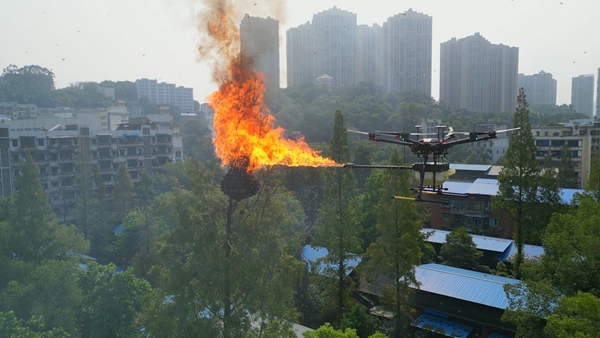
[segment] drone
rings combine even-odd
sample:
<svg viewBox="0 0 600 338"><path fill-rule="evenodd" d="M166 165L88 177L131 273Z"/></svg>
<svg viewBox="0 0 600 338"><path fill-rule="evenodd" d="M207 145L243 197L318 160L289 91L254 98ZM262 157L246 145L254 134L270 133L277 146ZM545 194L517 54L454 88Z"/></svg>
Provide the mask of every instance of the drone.
<svg viewBox="0 0 600 338"><path fill-rule="evenodd" d="M444 161L449 148L457 145L488 140L497 138L497 134L508 132L520 129L516 128L484 132L455 132L452 127L440 125L436 127L438 133L419 133L421 126L416 125L417 133L385 131L367 132L348 130L350 132L368 136L368 140L407 146L421 161L410 166L380 165L363 165L351 163L346 163L343 167L352 169L359 168L408 169L415 170L415 176L420 182L418 188L412 189L418 193L415 198L396 196L392 197L396 199L405 200L433 202L422 198L423 194L463 195L458 194L444 193L443 183L447 181L450 176L454 174L456 170L450 169L450 164ZM467 136L461 139L458 135ZM448 133L444 132L448 127Z"/></svg>

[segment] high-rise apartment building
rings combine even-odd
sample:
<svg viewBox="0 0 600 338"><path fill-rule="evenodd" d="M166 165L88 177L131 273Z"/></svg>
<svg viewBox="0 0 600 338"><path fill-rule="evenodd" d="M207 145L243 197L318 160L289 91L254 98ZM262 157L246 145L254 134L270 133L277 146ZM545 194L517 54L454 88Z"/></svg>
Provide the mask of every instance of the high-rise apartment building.
<svg viewBox="0 0 600 338"><path fill-rule="evenodd" d="M471 36L460 39L453 38L441 44L440 59L440 100L453 109L465 109L476 112L500 112L511 111L515 109L518 90L518 48L492 44L477 33Z"/></svg>
<svg viewBox="0 0 600 338"><path fill-rule="evenodd" d="M432 18L427 15L410 10L389 18L383 25L384 35L384 52L385 86L388 91L396 92L415 91L431 96L432 50Z"/></svg>
<svg viewBox="0 0 600 338"><path fill-rule="evenodd" d="M577 77L572 77L572 88L571 101L572 107L577 113L583 114L587 116L592 117L593 113L593 106L594 84L594 74L588 75L581 75Z"/></svg>
<svg viewBox="0 0 600 338"><path fill-rule="evenodd" d="M385 83L384 78L384 67L383 63L384 59L383 52L383 47L384 43L383 38L383 27L377 24L371 26L365 25L357 25L357 53L356 82L370 82L384 87Z"/></svg>
<svg viewBox="0 0 600 338"><path fill-rule="evenodd" d="M315 56L314 69L314 79L322 75L327 75L333 77L333 86L336 87L356 83L356 58L357 18L356 14L338 8L334 7L328 10L315 14L312 22L314 47L313 51Z"/></svg>
<svg viewBox="0 0 600 338"><path fill-rule="evenodd" d="M279 38L279 21L269 17L267 18L252 17L246 14L243 19L240 26L240 36L242 57L248 59L251 63L253 69L260 73L264 74L264 78L266 82L265 87L268 91L280 88Z"/></svg>
<svg viewBox="0 0 600 338"><path fill-rule="evenodd" d="M598 68L597 82L596 87L596 108L595 115L596 117L599 113L600 115L600 68Z"/></svg>
<svg viewBox="0 0 600 338"><path fill-rule="evenodd" d="M286 41L287 79L287 86L290 87L300 86L305 84L314 83L315 79L314 74L314 60L315 58L312 23L308 22L297 27L289 29L286 33Z"/></svg>
<svg viewBox="0 0 600 338"><path fill-rule="evenodd" d="M530 75L518 74L518 88L524 88L525 95L529 104L545 104L556 105L557 85L557 81L553 78L552 74L541 71L537 74Z"/></svg>
<svg viewBox="0 0 600 338"><path fill-rule="evenodd" d="M139 79L135 82L138 99L146 98L150 101L158 105L163 104L177 106L181 113L188 113L194 111L193 89L163 82L159 83L155 80L143 78L144 79Z"/></svg>

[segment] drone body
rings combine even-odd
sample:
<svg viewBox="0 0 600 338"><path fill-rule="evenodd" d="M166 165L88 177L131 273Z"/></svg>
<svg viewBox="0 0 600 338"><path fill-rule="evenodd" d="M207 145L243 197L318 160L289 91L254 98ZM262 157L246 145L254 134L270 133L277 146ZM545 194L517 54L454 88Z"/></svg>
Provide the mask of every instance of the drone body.
<svg viewBox="0 0 600 338"><path fill-rule="evenodd" d="M369 133L359 131L347 130L350 132L367 135L369 140L379 142L397 144L409 147L412 153L416 155L421 159L421 163L415 163L411 166L394 166L360 165L349 163L343 166L349 168L375 168L398 169L413 169L420 184L416 190L418 195L414 198L402 197L394 196L394 198L401 199L409 199L417 201L423 201L422 196L423 193L430 193L443 194L443 189L442 184L456 171L449 169L449 164L443 161L448 152L448 149L456 145L487 140L497 138L497 134L517 130L521 128L515 128L496 131L484 132L455 132L451 126L448 133L444 134L446 126L437 126L437 137L433 138L418 138L420 136L431 136L431 134L412 133L402 132L380 131ZM464 135L469 137L458 138L457 135ZM418 139L412 139L411 136L417 136ZM418 130L421 126L416 126Z"/></svg>

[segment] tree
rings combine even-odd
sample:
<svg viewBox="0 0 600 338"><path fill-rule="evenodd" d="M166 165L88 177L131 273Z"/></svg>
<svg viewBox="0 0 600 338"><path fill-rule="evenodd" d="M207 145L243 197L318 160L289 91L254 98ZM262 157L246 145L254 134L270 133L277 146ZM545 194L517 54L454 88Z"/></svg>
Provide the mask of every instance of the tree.
<svg viewBox="0 0 600 338"><path fill-rule="evenodd" d="M0 337L12 337L35 338L67 338L71 336L60 328L54 328L49 331L44 330L45 324L42 318L38 316L32 318L25 323L15 316L14 312L11 311L7 312L0 312Z"/></svg>
<svg viewBox="0 0 600 338"><path fill-rule="evenodd" d="M18 102L24 104L34 104L40 107L54 107L53 99L52 95L54 90L54 73L48 69L35 65L31 65L20 68L14 65L9 65L2 73L2 83L0 94L0 100L5 101Z"/></svg>
<svg viewBox="0 0 600 338"><path fill-rule="evenodd" d="M377 328L377 323L373 316L369 315L365 310L364 307L359 304L352 307L349 313L344 314L340 326L340 330L344 331L349 328L350 329L355 329L358 337L367 337L375 333Z"/></svg>
<svg viewBox="0 0 600 338"><path fill-rule="evenodd" d="M577 295L570 297L566 297L560 300L555 312L548 317L548 321L544 331L549 337L565 338L574 337L589 338L596 337L600 331L600 299L591 294L578 291Z"/></svg>
<svg viewBox="0 0 600 338"><path fill-rule="evenodd" d="M135 187L134 183L126 167L125 163L121 163L118 170L112 194L113 200L113 206L115 221L119 222L134 205Z"/></svg>
<svg viewBox="0 0 600 338"><path fill-rule="evenodd" d="M558 174L559 183L560 187L565 188L579 188L578 183L578 178L577 174L574 169L570 148L566 140L561 147L561 153L560 162L558 168L559 169Z"/></svg>
<svg viewBox="0 0 600 338"><path fill-rule="evenodd" d="M537 213L531 211L537 207L540 212L543 207L546 211L540 215L548 215L547 203L558 203L558 188L555 182L552 186L548 186L551 182L544 179L540 180L541 170L535 159L536 148L530 126L528 104L522 87L517 99L517 105L513 120L513 128L521 128L512 132L510 137L509 146L504 156L503 167L498 177L499 187L498 195L493 198L493 207L496 211L501 210L509 216L515 227L514 239L517 246L517 254L515 258L513 267L517 278L521 276L520 268L523 261L523 245L527 240L538 238L549 220L542 218L536 218Z"/></svg>
<svg viewBox="0 0 600 338"><path fill-rule="evenodd" d="M379 191L379 200L374 210L376 216L378 237L367 249L368 271L373 278L385 277L381 280L389 281L389 284L384 285L384 294L382 298L383 305L394 313L394 329L395 335L400 335L405 330L407 322L412 313L412 290L409 285L417 285L414 273L414 266L420 264L421 254L419 242L421 240L420 233L421 224L415 203L406 201L397 201L389 197L397 194L406 195L410 194L409 172L398 170L383 171L382 185ZM391 165L401 165L400 154L394 149L390 159Z"/></svg>
<svg viewBox="0 0 600 338"><path fill-rule="evenodd" d="M73 226L59 225L55 215L49 203L49 199L41 184L39 168L28 152L25 161L19 167L20 174L16 178L17 193L11 197L11 203L6 205L10 208L7 213L7 225L9 229L7 233L7 246L3 248L2 253L11 256L13 260L19 260L31 262L35 262L45 259L68 259L67 253L75 254L86 253L89 249L89 244L80 234L76 234Z"/></svg>
<svg viewBox="0 0 600 338"><path fill-rule="evenodd" d="M306 338L358 338L361 336L358 336L355 329L347 328L344 330L336 330L332 327L330 323L325 323L324 325L313 331L305 331L302 335ZM386 336L378 332L367 337L367 338L386 338Z"/></svg>
<svg viewBox="0 0 600 338"><path fill-rule="evenodd" d="M177 226L166 235L160 245L158 263L154 269L160 288L144 311L142 322L148 333L154 336L238 337L252 331L252 321L264 322L268 326L276 320L290 319L290 309L293 305L293 284L299 276L301 264L294 256L298 248L298 236L294 230L302 224L303 216L299 203L288 193L283 191L271 180L268 172L262 172L263 184L260 193L247 199L236 201L222 194L209 178L212 174L195 162L189 161L187 165L187 173L192 184L191 190L176 189L170 202L176 216Z"/></svg>
<svg viewBox="0 0 600 338"><path fill-rule="evenodd" d="M546 275L561 292L568 296L575 296L578 291L587 292L600 297L600 289L597 282L600 278L600 253L597 249L600 245L600 212L597 201L591 196L585 194L580 199L579 206L570 213L554 216L547 229L543 241L544 253L542 257L542 264Z"/></svg>
<svg viewBox="0 0 600 338"><path fill-rule="evenodd" d="M585 187L585 192L587 193L595 199L595 201L600 202L600 151L596 151L592 159L590 167L590 174L587 183Z"/></svg>
<svg viewBox="0 0 600 338"><path fill-rule="evenodd" d="M47 259L40 262L19 262L12 265L10 270L6 271L12 278L0 293L0 311L13 311L18 318L28 321L36 317L44 320L44 330L50 330L54 328L60 328L71 335L76 335L79 329L77 322L77 317L82 295L77 283L77 273L80 268L77 260L73 259L63 261L54 259Z"/></svg>
<svg viewBox="0 0 600 338"><path fill-rule="evenodd" d="M443 264L465 269L472 270L476 269L483 254L481 251L477 250L471 235L467 232L466 228L462 227L452 231L446 236L446 243L442 245L440 252L441 259L443 260Z"/></svg>
<svg viewBox="0 0 600 338"><path fill-rule="evenodd" d="M361 251L359 235L361 230L355 213L357 209L356 196L358 195L357 188L357 183L352 171L348 170L329 170L324 173L324 197L317 220L313 244L328 249L328 254L323 260L330 269L325 273L336 277L331 279L334 283L329 290L332 294L331 299L335 299L336 303L333 308L337 310L337 321L341 320L349 297L350 280L347 276L348 272L347 260ZM347 138L347 134L342 113L338 110L335 114L334 127L328 154L336 163L347 163L350 159L350 152Z"/></svg>
<svg viewBox="0 0 600 338"><path fill-rule="evenodd" d="M505 284L504 289L506 293L508 301L508 305L502 316L502 320L514 324L517 328L517 337L545 337L544 332L544 328L546 324L546 320L553 311L559 298L558 292L546 281L540 281L538 282L530 281L513 284Z"/></svg>
<svg viewBox="0 0 600 338"><path fill-rule="evenodd" d="M92 262L82 271L77 283L81 288L83 297L82 302L82 310L79 314L79 320L82 336L86 337L141 337L146 336L139 331L141 327L137 322L138 313L142 310L144 298L150 290L150 284L145 280L135 277L132 271L115 272L115 264L103 265Z"/></svg>

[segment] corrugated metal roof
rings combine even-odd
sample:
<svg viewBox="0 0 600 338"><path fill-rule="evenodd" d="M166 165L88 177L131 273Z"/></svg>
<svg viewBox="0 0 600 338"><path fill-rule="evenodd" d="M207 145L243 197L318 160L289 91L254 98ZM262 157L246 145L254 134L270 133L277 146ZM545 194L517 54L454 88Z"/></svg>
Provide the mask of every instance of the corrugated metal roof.
<svg viewBox="0 0 600 338"><path fill-rule="evenodd" d="M444 188L447 188L448 193L462 194L479 195L493 196L497 195L499 188L499 184L497 179L479 178L472 182L448 181L443 184ZM583 189L576 189L562 188L558 190L563 203L570 204L576 192L577 193L582 193Z"/></svg>
<svg viewBox="0 0 600 338"><path fill-rule="evenodd" d="M477 235L471 235L474 243L479 250L489 251L503 253L509 251L507 250L513 242L512 240L500 238ZM442 244L446 243L446 236L450 231L434 229L421 229L421 233L432 233L426 241L430 242Z"/></svg>
<svg viewBox="0 0 600 338"><path fill-rule="evenodd" d="M519 280L487 274L479 272L462 269L436 264L425 264L415 268L415 275L416 279L420 284L419 290L475 303L501 309L505 309L508 304L508 300L504 291L504 284L514 284L519 283Z"/></svg>
<svg viewBox="0 0 600 338"><path fill-rule="evenodd" d="M562 202L566 204L570 204L573 198L575 193L581 193L584 191L581 189L562 188L564 189L560 189L560 196L562 200Z"/></svg>
<svg viewBox="0 0 600 338"><path fill-rule="evenodd" d="M472 184L471 182L451 181L445 181L447 182L443 183L443 187L448 190L446 191L458 194L463 194L469 189Z"/></svg>
<svg viewBox="0 0 600 338"><path fill-rule="evenodd" d="M538 261L541 259L541 255L544 254L544 247L536 245L524 244L523 249L524 260L529 261ZM512 260L517 253L517 247L514 242L513 242L509 250L508 250L498 259L502 261L507 261Z"/></svg>
<svg viewBox="0 0 600 338"><path fill-rule="evenodd" d="M485 179L479 178L474 181L471 186L467 189L466 193L474 195L482 195L493 196L497 194L498 190L498 181L495 179Z"/></svg>
<svg viewBox="0 0 600 338"><path fill-rule="evenodd" d="M324 258L328 253L328 249L321 247L314 247L310 245L305 245L302 250L301 256L304 261L316 263L319 259ZM346 271L348 275L355 267L357 267L361 260L361 257L357 255L353 255L355 256L346 260L347 271ZM316 267L318 273L323 274L325 273L325 262L320 262ZM337 269L337 265L329 264L329 267L334 270Z"/></svg>
<svg viewBox="0 0 600 338"><path fill-rule="evenodd" d="M438 317L427 313L424 313L416 319L411 323L412 326L424 329L444 335L450 337L460 338L464 338L468 337L474 327L452 321L445 318Z"/></svg>
<svg viewBox="0 0 600 338"><path fill-rule="evenodd" d="M491 167L491 165L468 164L450 164L450 169L460 170L475 171L487 172Z"/></svg>

